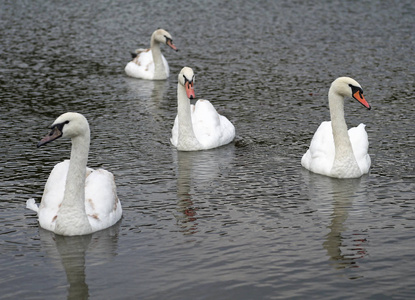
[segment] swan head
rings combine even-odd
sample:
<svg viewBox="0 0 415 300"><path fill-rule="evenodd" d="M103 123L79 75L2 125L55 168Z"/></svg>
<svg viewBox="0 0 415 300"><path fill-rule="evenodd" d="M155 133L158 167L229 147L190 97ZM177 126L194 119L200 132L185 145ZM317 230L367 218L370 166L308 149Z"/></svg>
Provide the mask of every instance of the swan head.
<svg viewBox="0 0 415 300"><path fill-rule="evenodd" d="M69 112L63 114L56 119L51 126L51 132L42 139L37 145L37 147L43 146L48 143L61 137L65 137L72 138L82 135L89 134L89 125L87 119L83 115L78 113Z"/></svg>
<svg viewBox="0 0 415 300"><path fill-rule="evenodd" d="M156 41L159 43L161 43L165 44L171 48L176 51L178 51L177 47L173 44L172 36L166 30L162 29L157 29L159 30L154 31L151 38L151 42Z"/></svg>
<svg viewBox="0 0 415 300"><path fill-rule="evenodd" d="M349 77L340 77L338 78L332 82L329 93L333 92L343 97L351 97L353 98L359 102L368 109L369 109L370 111L371 107L364 97L363 94L363 90L359 83L353 79Z"/></svg>
<svg viewBox="0 0 415 300"><path fill-rule="evenodd" d="M186 92L187 98L192 99L196 98L195 97L194 87L195 77L194 73L192 69L188 67L184 67L181 71L178 76L178 80L179 84L185 88Z"/></svg>

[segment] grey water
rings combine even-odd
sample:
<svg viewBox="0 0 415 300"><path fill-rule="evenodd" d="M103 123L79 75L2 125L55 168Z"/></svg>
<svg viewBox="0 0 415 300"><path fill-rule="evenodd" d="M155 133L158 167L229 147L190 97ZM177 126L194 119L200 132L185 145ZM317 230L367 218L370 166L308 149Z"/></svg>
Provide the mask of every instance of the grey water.
<svg viewBox="0 0 415 300"><path fill-rule="evenodd" d="M5 1L0 1L0 90L1 94L0 137L0 299L371 299L414 299L415 293L415 164L414 104L415 2L410 0L396 1L252 1L242 0L220 1ZM70 141L60 140L37 150L36 144L47 132L54 119L66 111L81 112L89 120L92 138L88 165L94 168L103 167L115 175L119 197L123 206L123 218L117 226L84 237L61 237L39 228L35 214L25 207L26 200L33 197L39 202L49 173L55 164L70 157ZM372 166L369 174L359 179L339 180L313 174L302 168L300 162L319 123L329 119L327 95L330 84L338 76L350 76L359 82L372 109L368 111L355 101L346 100L345 111L349 127L365 122L369 138ZM237 136L233 143L214 150L186 153L178 152L168 143L177 107L177 76L183 66L193 67L196 75L195 97L207 99L236 126ZM133 49L148 47L151 33L158 28L168 29L179 52L163 47L162 51L170 66L170 77L167 81L154 82L128 78L123 71Z"/></svg>

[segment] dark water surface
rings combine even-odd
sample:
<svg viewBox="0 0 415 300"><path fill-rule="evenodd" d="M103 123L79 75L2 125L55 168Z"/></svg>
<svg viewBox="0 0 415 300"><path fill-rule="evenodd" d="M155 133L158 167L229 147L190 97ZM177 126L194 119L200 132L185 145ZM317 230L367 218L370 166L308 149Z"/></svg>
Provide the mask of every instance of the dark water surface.
<svg viewBox="0 0 415 300"><path fill-rule="evenodd" d="M415 1L256 1L36 1L6 1L0 1L0 80L1 102L0 127L0 299L200 299L375 298L411 299L415 297L415 165L414 103ZM123 219L118 226L84 237L60 237L40 229L35 214L24 207L26 200L33 197L39 202L49 173L56 163L69 157L70 142L61 140L40 149L34 147L56 117L68 110L82 113L89 119L92 137L89 166L106 168L114 173L124 211ZM301 167L300 160L319 124L329 118L327 95L330 84L337 76L351 76L362 85L372 110L368 111L356 102L347 99L345 108L349 127L363 122L367 125L372 163L371 174L355 180L337 180L309 173ZM236 125L237 142L215 150L180 154L169 144L170 132L177 109L176 95L177 75L185 64L196 72L196 97L210 99L217 109ZM133 49L149 46L150 34L158 27L168 29L180 51L162 50L170 65L171 75L166 82L150 82L126 77L123 70Z"/></svg>

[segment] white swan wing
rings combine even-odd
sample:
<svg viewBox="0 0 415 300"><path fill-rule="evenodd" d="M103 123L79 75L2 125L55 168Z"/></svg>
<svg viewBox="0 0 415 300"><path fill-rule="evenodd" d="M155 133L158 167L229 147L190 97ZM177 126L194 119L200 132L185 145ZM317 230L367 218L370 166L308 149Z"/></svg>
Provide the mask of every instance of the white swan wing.
<svg viewBox="0 0 415 300"><path fill-rule="evenodd" d="M116 193L116 188L113 175L109 172L101 169L95 171L87 167L87 174L85 186L85 206L89 221L94 231L106 228L116 223L121 218L122 212L121 205ZM54 231L56 224L57 215L64 196L65 186L69 165L69 159L57 164L51 172L47 181L38 211L38 216L41 227L49 230ZM26 206L34 211L36 204L29 199Z"/></svg>
<svg viewBox="0 0 415 300"><path fill-rule="evenodd" d="M329 175L331 171L334 162L335 152L334 141L332 133L331 121L325 121L320 124L313 137L309 148L302 158L301 162L303 167L313 172L325 175Z"/></svg>
<svg viewBox="0 0 415 300"><path fill-rule="evenodd" d="M365 129L365 124L361 124L356 127L350 128L348 132L354 155L361 171L364 174L368 173L371 163L370 157L368 153L369 145L368 137L367 133Z"/></svg>
<svg viewBox="0 0 415 300"><path fill-rule="evenodd" d="M332 132L331 121L321 123L321 124L315 133L311 142L310 147L304 155L301 162L305 168L316 173L330 176L334 160L335 152L334 142ZM364 124L359 124L361 125L349 129L348 132L354 155L359 166L363 174L368 173L371 164L371 160L368 151L369 142L368 141L368 136Z"/></svg>
<svg viewBox="0 0 415 300"><path fill-rule="evenodd" d="M132 77L144 79L150 79L150 80L154 78L155 68L154 62L151 49L143 51L138 54L136 58L135 58L126 65L125 70L126 74ZM166 59L162 53L161 57L168 77L169 75L169 67Z"/></svg>
<svg viewBox="0 0 415 300"><path fill-rule="evenodd" d="M209 149L221 146L229 143L235 138L235 127L226 117L219 115L213 105L207 100L200 99L196 103L192 112L192 122L195 135L198 140L203 146L205 149Z"/></svg>
<svg viewBox="0 0 415 300"><path fill-rule="evenodd" d="M39 209L39 208L35 202L35 199L33 198L31 198L26 201L26 208L30 209L36 212L37 214Z"/></svg>
<svg viewBox="0 0 415 300"><path fill-rule="evenodd" d="M38 219L41 227L49 230L54 231L56 223L57 214L60 206L63 200L65 188L66 179L69 167L69 160L66 160L55 165L50 174L46 183L41 201L38 212Z"/></svg>
<svg viewBox="0 0 415 300"><path fill-rule="evenodd" d="M172 130L172 136L170 140L173 146L177 147L178 145L178 125L179 127L178 120L178 115L176 115L174 123Z"/></svg>
<svg viewBox="0 0 415 300"><path fill-rule="evenodd" d="M168 63L163 54L161 54L161 59L162 57L163 64L165 68L167 78L168 76L169 78L169 67Z"/></svg>
<svg viewBox="0 0 415 300"><path fill-rule="evenodd" d="M232 142L235 137L235 129L234 125L225 117L226 116L220 115L220 121L222 130L222 140L221 144L224 145L229 143Z"/></svg>
<svg viewBox="0 0 415 300"><path fill-rule="evenodd" d="M152 54L150 49L147 50L139 49L144 51L139 52L136 57L126 65L125 70L126 74L129 76L137 78L148 79L152 79L154 76L154 64Z"/></svg>
<svg viewBox="0 0 415 300"><path fill-rule="evenodd" d="M114 225L121 217L122 213L122 207L117 195L116 187L113 174L103 169L93 170L87 177L85 185L85 206L89 221L94 232Z"/></svg>

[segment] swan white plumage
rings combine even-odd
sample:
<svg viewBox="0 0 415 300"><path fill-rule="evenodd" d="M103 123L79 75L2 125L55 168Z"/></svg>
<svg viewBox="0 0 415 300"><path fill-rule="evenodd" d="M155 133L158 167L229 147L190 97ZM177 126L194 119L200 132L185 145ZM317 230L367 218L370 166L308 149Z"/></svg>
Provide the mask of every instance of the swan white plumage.
<svg viewBox="0 0 415 300"><path fill-rule="evenodd" d="M132 55L132 60L126 65L125 70L126 74L132 77L150 80L163 80L169 77L169 66L165 57L161 54L160 45L162 43L167 45L177 52L178 50L173 43L171 35L163 29L159 29L154 31L151 37L150 49L137 49Z"/></svg>
<svg viewBox="0 0 415 300"><path fill-rule="evenodd" d="M194 86L195 78L193 70L188 67L184 67L181 71L178 77L178 86L177 90L178 106L178 111L172 131L171 143L181 151L191 151L212 149L229 143L235 138L235 127L227 118L219 114L210 102L207 100L200 99L193 105L190 104L190 99L195 99Z"/></svg>
<svg viewBox="0 0 415 300"><path fill-rule="evenodd" d="M370 110L371 108L369 104L365 99L360 84L353 79L348 77L339 77L331 85L328 96L331 121L322 122L313 137L309 148L302 158L301 163L303 167L313 172L331 177L342 178L357 178L369 172L371 161L368 151L369 142L367 133L365 129L365 125L361 124L348 130L344 115L344 99L347 97L353 97Z"/></svg>
<svg viewBox="0 0 415 300"><path fill-rule="evenodd" d="M72 141L72 147L70 160L66 160L55 165L47 181L39 208L35 203L34 199L29 199L26 207L38 213L38 218L40 226L57 234L71 236L89 234L110 227L119 221L122 215L122 207L117 195L113 174L103 169L94 170L86 167L90 143L90 131L88 122L82 114L69 112L62 115L55 120L51 127L51 132L38 143L38 148L60 137L69 137Z"/></svg>

